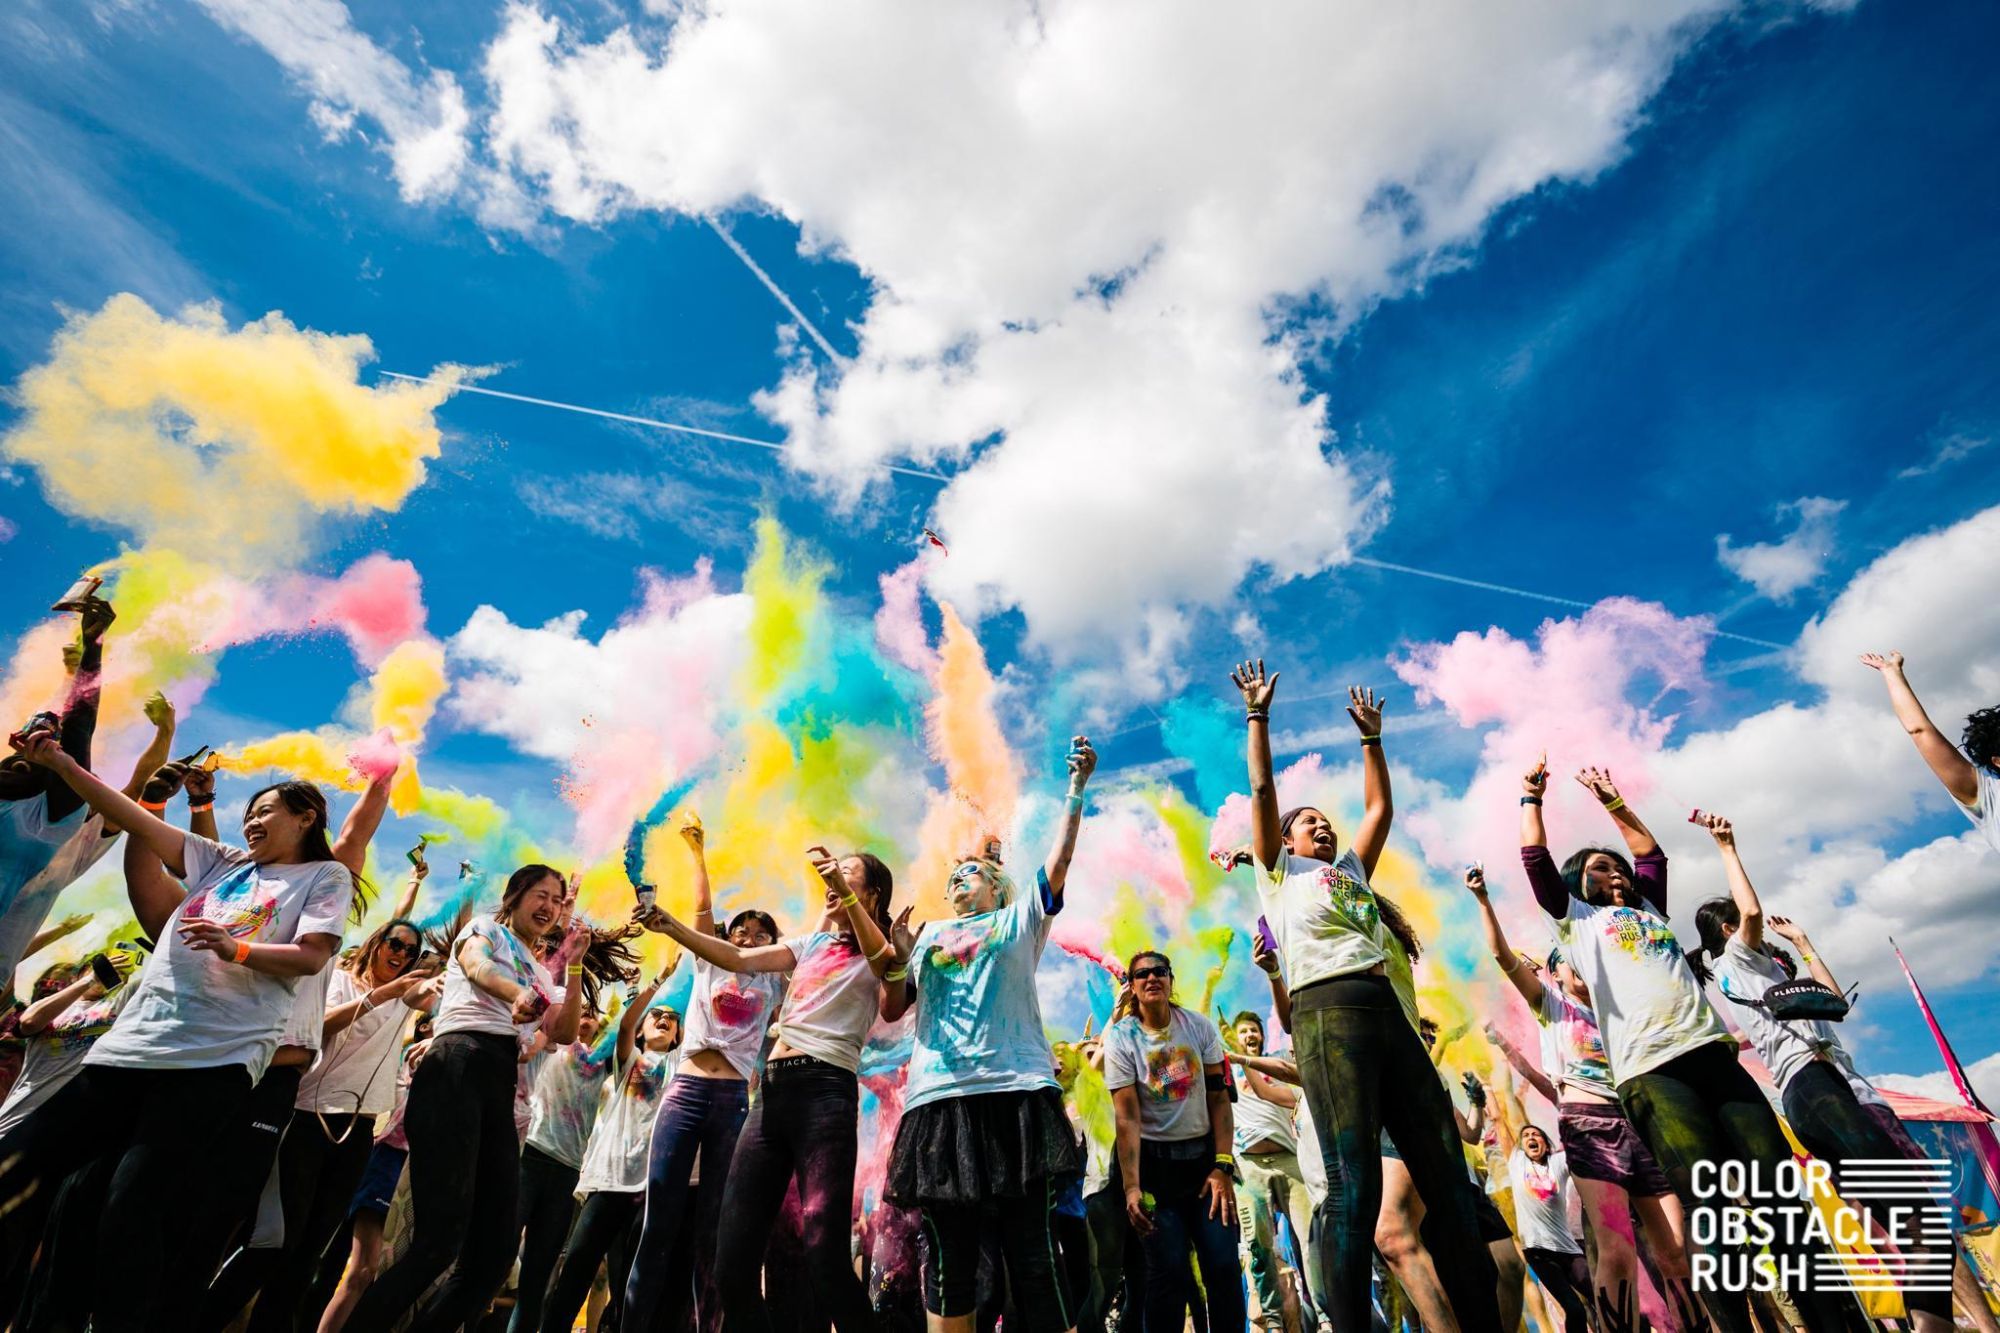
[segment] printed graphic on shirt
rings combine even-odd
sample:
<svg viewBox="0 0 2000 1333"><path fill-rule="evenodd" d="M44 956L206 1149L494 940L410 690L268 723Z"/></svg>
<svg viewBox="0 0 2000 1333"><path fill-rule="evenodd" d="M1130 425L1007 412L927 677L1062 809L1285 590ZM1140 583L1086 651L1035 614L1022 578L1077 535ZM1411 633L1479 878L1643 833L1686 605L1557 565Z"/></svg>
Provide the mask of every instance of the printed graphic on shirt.
<svg viewBox="0 0 2000 1333"><path fill-rule="evenodd" d="M1380 910L1372 891L1339 865L1329 865L1319 872L1318 881L1327 894L1332 907L1360 927L1366 933L1372 934L1380 923Z"/></svg>
<svg viewBox="0 0 2000 1333"><path fill-rule="evenodd" d="M1184 1102L1193 1092L1202 1070L1197 1052L1184 1044L1152 1049L1147 1052L1147 1067L1144 1084L1148 1092L1158 1101Z"/></svg>
<svg viewBox="0 0 2000 1333"><path fill-rule="evenodd" d="M762 1016L766 999L762 992L740 986L733 980L719 980L711 991L711 1011L716 1022L726 1028L741 1028L754 1023Z"/></svg>
<svg viewBox="0 0 2000 1333"><path fill-rule="evenodd" d="M1682 952L1674 933L1666 921L1653 913L1627 907L1621 907L1601 913L1598 918L1599 926L1606 938L1627 955L1637 960L1672 961L1681 957Z"/></svg>
<svg viewBox="0 0 2000 1333"><path fill-rule="evenodd" d="M963 971L979 958L996 933L986 925L975 928L948 927L941 930L926 955L927 967L947 974Z"/></svg>
<svg viewBox="0 0 2000 1333"><path fill-rule="evenodd" d="M1536 1199L1546 1201L1555 1198L1559 1191L1559 1182L1545 1163L1538 1164L1529 1159L1524 1159L1521 1172L1521 1180Z"/></svg>
<svg viewBox="0 0 2000 1333"><path fill-rule="evenodd" d="M211 888L198 892L185 908L183 919L202 919L221 926L231 937L241 940L256 940L276 918L278 908L275 893L258 892L257 868L253 865L245 865L232 872Z"/></svg>
<svg viewBox="0 0 2000 1333"><path fill-rule="evenodd" d="M671 1072L671 1061L668 1057L649 1055L635 1061L621 1087L622 1092L628 1097L649 1100L657 1095Z"/></svg>

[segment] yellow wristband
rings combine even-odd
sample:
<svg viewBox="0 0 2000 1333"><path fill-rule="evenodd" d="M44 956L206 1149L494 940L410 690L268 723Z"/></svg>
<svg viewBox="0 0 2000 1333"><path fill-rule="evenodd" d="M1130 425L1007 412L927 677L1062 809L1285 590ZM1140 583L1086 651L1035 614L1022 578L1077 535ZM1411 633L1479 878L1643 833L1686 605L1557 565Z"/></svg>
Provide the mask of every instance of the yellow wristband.
<svg viewBox="0 0 2000 1333"><path fill-rule="evenodd" d="M1610 802L1604 804L1604 809L1608 812L1613 812L1625 807L1626 803L1622 797L1618 797Z"/></svg>
<svg viewBox="0 0 2000 1333"><path fill-rule="evenodd" d="M574 979L580 977L583 973L584 969L583 964L579 962L571 963L566 966L566 977Z"/></svg>

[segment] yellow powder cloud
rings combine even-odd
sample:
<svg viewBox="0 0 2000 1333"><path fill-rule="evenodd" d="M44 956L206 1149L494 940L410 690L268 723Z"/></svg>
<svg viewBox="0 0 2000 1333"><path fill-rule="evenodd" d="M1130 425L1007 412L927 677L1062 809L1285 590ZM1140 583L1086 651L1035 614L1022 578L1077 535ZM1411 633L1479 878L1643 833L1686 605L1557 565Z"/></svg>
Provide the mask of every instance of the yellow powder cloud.
<svg viewBox="0 0 2000 1333"><path fill-rule="evenodd" d="M373 389L359 383L360 370L376 355L368 337L301 330L276 311L232 331L216 305L194 306L167 318L132 294L119 294L95 313L74 315L55 339L49 360L24 374L16 390L23 417L0 443L0 457L37 468L52 502L71 515L125 529L140 545L172 547L239 571L295 560L310 548L316 516L393 511L421 481L442 443L433 412L472 371L448 365L433 372L443 383L393 382Z"/></svg>

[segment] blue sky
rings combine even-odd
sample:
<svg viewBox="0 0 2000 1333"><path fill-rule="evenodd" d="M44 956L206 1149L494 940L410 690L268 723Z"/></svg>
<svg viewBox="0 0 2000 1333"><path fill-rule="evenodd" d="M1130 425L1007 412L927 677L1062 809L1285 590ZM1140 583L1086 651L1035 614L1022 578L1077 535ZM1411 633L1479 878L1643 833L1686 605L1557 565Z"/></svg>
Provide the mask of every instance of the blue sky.
<svg viewBox="0 0 2000 1333"><path fill-rule="evenodd" d="M1976 447L2000 428L2000 177L1986 167L2000 124L1989 68L2000 16L1971 1L1914 8L1867 2L1847 11L1763 6L1673 36L1671 71L1602 162L1504 202L1415 289L1394 280L1358 306L1307 296L1272 331L1294 336L1331 312L1351 323L1301 350L1302 389L1325 396L1333 440L1363 480L1391 486L1386 521L1360 538L1363 556L1589 602L1623 593L1785 646L1885 551L2000 504L2000 451ZM358 94L354 132L326 139L282 53L214 6L17 6L0 68L0 167L17 186L0 199L0 377L10 382L43 358L63 315L132 290L162 309L215 299L233 323L278 309L301 327L368 334L384 369L421 372L442 361L495 366L491 387L777 440L785 430L751 406L797 363L778 304L702 222L669 208L627 207L587 224L544 213L530 236L485 224L462 196L406 202L383 149L394 133ZM872 606L876 576L907 560L940 487L908 477L872 485L852 512L765 453L464 394L440 411L450 440L430 480L392 517L347 526L314 562L327 572L376 549L415 561L439 635L489 602L523 626L581 607L601 627L631 604L638 563L679 571L708 554L725 584L739 575L760 504L836 560L840 594ZM1384 658L1490 625L1527 639L1557 606L1376 568L1344 566L1285 581L1255 568L1235 596L1306 693L1352 677L1393 682ZM846 357L887 278L841 257L868 253L859 241L802 255L798 211L745 200L730 214L733 233ZM0 611L7 642L38 620L41 594L114 549L119 535L52 511L28 469L0 488L10 598ZM209 707L286 726L324 721L355 676L337 643L309 640L234 652ZM397 6L354 3L351 27L393 61L457 76L480 108L482 55L504 24L497 5L428 6L417 33ZM1722 731L1787 701L1813 705L1823 693L1779 653L1718 639L1706 689L1668 702L1683 735ZM1230 603L1193 610L1166 689L1121 699L1106 762L1124 768L1167 758L1147 710L1169 694L1211 695L1241 642ZM1763 596L1717 559L1718 534L1740 545L1781 540L1793 524L1779 509L1808 496L1843 502L1812 579L1783 601ZM525 802L547 803L548 770L493 737L459 732L434 745L435 760ZM1072 680L1107 649L1029 641L1030 618L1002 608L981 625L989 653L1023 680ZM1969 1060L2000 1050L1991 968L1977 963L1934 997ZM1869 1065L1920 1074L1936 1062L1904 996L1874 987ZM1447 790L1472 782L1481 764L1478 734L1438 720L1406 761ZM1932 788L1920 812L1878 839L1891 860L1964 827ZM578 43L602 39L629 16L587 8L565 16ZM1025 506L994 521L1033 526L1039 513ZM1180 516L1159 513L1158 538L1172 543ZM1953 440L1967 456L1924 469Z"/></svg>

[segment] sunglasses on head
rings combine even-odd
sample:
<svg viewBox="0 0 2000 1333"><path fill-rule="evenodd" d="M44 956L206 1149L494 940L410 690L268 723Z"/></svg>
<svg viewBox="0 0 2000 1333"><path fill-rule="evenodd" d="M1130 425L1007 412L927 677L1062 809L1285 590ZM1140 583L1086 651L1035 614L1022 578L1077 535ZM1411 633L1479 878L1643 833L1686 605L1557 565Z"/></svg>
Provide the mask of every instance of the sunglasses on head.
<svg viewBox="0 0 2000 1333"><path fill-rule="evenodd" d="M1153 978L1171 978L1173 974L1170 968L1156 965L1138 968L1133 970L1130 975L1133 981L1142 981Z"/></svg>

